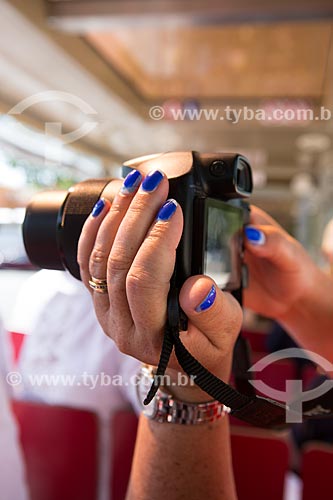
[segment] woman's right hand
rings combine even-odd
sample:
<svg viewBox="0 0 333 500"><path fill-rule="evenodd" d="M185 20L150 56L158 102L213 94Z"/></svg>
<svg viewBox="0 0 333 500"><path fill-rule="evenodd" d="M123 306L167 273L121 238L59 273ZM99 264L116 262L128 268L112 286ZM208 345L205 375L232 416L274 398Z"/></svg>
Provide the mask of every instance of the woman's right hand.
<svg viewBox="0 0 333 500"><path fill-rule="evenodd" d="M245 291L245 305L260 314L277 320L295 339L301 346L328 359L333 363L333 279L318 268L302 246L276 223L273 219L260 209L252 206L251 225L245 229L246 239L246 259L249 269L249 287Z"/></svg>
<svg viewBox="0 0 333 500"><path fill-rule="evenodd" d="M249 269L249 286L245 291L245 305L256 312L264 316L276 319L283 317L312 290L320 271L300 243L292 237L273 219L259 208L252 206L250 224L245 230L245 244L246 248L245 259Z"/></svg>

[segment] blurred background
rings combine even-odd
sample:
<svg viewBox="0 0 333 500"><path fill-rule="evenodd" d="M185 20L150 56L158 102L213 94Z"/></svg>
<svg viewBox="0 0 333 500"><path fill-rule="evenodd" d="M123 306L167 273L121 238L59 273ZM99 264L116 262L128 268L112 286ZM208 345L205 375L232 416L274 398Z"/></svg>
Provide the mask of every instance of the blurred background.
<svg viewBox="0 0 333 500"><path fill-rule="evenodd" d="M0 284L0 313L6 319L13 295L22 281L32 272L24 252L20 229L26 203L37 190L56 188L65 189L77 181L92 177L120 176L122 161L141 155L171 150L232 151L245 154L252 164L255 184L253 202L269 212L305 245L320 266L324 263L320 247L324 227L333 214L333 3L329 0L303 0L272 2L260 0L221 1L177 0L103 0L1 0L0 6L0 264L2 269Z"/></svg>

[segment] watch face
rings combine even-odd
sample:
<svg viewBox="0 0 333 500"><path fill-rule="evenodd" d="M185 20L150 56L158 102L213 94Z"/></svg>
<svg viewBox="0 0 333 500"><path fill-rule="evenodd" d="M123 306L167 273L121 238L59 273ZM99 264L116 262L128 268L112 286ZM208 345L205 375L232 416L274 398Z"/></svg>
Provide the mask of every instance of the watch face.
<svg viewBox="0 0 333 500"><path fill-rule="evenodd" d="M156 411L156 399L154 398L148 405L144 405L143 403L150 389L153 382L153 377L149 368L143 367L140 375L140 379L137 388L137 392L140 404L142 408L143 414L148 417L153 417Z"/></svg>

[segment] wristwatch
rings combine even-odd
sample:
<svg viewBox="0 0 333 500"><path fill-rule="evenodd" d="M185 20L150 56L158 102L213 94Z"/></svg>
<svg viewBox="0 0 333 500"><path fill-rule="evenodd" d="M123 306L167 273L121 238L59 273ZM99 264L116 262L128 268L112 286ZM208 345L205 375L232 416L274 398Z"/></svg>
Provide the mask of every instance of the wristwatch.
<svg viewBox="0 0 333 500"><path fill-rule="evenodd" d="M154 380L154 367L147 365L143 365L138 376L137 393L143 414L149 419L159 423L167 423L189 425L193 425L213 422L231 412L230 408L215 400L201 403L190 403L181 401L174 398L172 394L162 391L160 388L151 402L147 405L142 404Z"/></svg>

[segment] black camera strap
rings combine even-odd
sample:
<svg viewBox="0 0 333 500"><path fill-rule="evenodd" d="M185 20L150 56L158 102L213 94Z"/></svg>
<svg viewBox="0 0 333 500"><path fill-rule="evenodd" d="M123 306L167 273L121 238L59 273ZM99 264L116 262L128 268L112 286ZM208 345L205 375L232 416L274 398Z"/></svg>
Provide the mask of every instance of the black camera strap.
<svg viewBox="0 0 333 500"><path fill-rule="evenodd" d="M179 326L180 311L178 300L178 290L172 285L168 297L168 316L160 358L153 383L144 401L145 405L149 404L155 395L160 385L161 377L165 373L173 348L179 363L186 374L193 379L197 385L214 399L229 407L232 415L252 425L269 428L280 428L286 426L286 412L291 410L281 403L255 394L253 386L249 382L250 376L248 371L249 365L249 351L244 338L240 335L235 345L234 368L236 389L227 384L214 375L201 364L185 347L180 339ZM324 395L310 401L303 402L303 419L325 417L333 417L333 388Z"/></svg>

